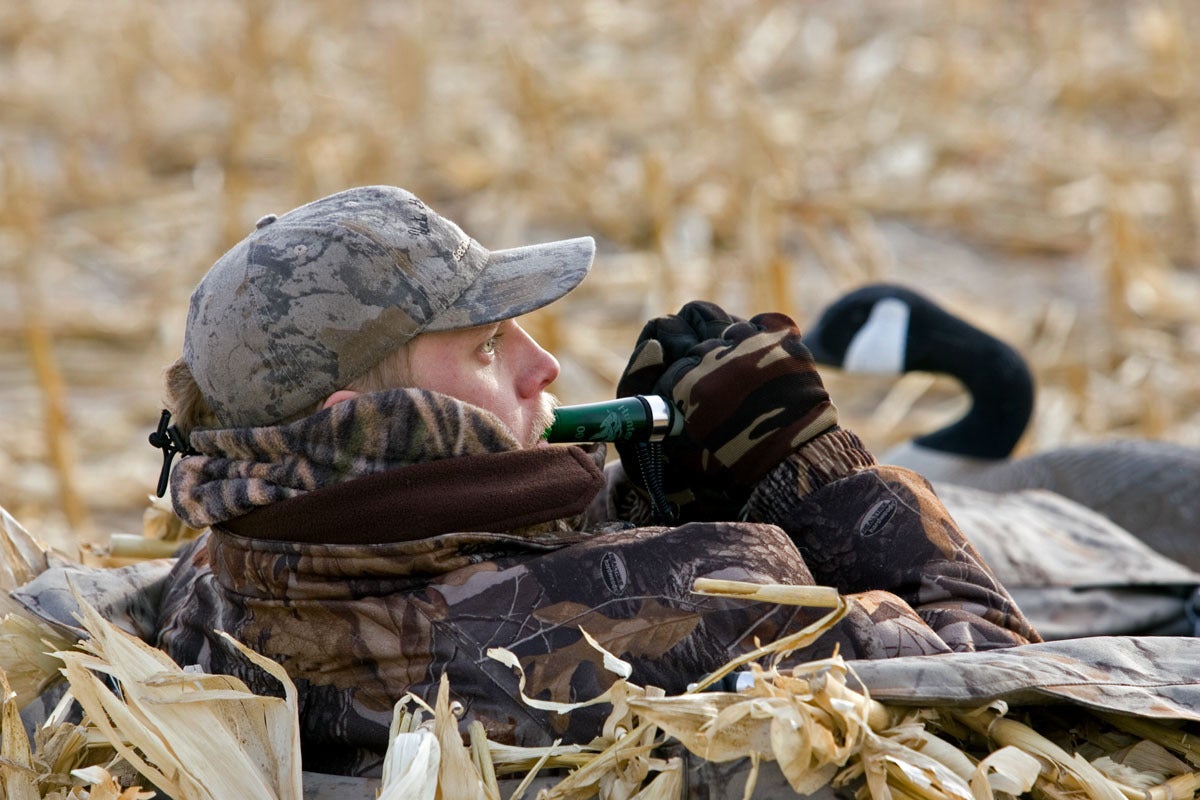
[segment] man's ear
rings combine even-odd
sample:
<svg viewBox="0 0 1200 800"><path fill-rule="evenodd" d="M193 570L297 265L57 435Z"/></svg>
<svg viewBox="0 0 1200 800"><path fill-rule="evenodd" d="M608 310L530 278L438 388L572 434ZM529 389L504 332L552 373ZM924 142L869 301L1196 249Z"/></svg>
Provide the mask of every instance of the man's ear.
<svg viewBox="0 0 1200 800"><path fill-rule="evenodd" d="M334 392L325 400L321 410L326 409L340 402L350 399L359 395L360 393L355 391L343 389Z"/></svg>

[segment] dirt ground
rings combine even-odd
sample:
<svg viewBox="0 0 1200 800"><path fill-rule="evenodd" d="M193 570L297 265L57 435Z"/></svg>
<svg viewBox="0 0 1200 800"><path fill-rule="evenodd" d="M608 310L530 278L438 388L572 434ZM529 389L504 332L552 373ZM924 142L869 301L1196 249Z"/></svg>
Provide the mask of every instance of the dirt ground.
<svg viewBox="0 0 1200 800"><path fill-rule="evenodd" d="M564 364L555 391L568 403L608 397L642 320L707 296L744 315L774 307L807 321L838 294L866 280L889 279L920 287L1024 350L1040 382L1037 416L1022 449L1116 435L1163 437L1200 445L1200 332L1197 235L1200 200L1200 84L1195 70L1200 12L1189 3L684 2L358 3L120 0L99 13L83 0L12 0L0 16L0 505L58 547L138 530L161 460L145 439L158 420L160 369L178 354L188 293L210 263L260 217L350 185L387 182L411 188L488 246L501 247L564 236L595 235L600 248L593 274L580 290L530 324ZM951 382L937 381L908 401L881 380L827 376L844 421L879 448L959 412L964 400Z"/></svg>

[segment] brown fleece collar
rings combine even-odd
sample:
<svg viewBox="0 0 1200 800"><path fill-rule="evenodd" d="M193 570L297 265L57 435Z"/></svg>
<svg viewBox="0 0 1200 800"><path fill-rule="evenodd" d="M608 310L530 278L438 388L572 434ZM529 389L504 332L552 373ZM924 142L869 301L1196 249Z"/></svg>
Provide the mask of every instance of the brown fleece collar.
<svg viewBox="0 0 1200 800"><path fill-rule="evenodd" d="M414 540L455 532L503 532L573 516L583 512L605 483L604 475L588 453L576 446L540 448L446 458L397 468L332 485L262 507L218 525L225 530L244 537L310 543L372 544Z"/></svg>

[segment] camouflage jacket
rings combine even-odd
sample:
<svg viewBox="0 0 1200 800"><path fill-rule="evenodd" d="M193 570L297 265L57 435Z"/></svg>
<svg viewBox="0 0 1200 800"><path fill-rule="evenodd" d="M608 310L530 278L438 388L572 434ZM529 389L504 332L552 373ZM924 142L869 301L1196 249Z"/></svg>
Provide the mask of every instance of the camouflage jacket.
<svg viewBox="0 0 1200 800"><path fill-rule="evenodd" d="M613 680L579 629L634 666L630 681L678 692L731 658L814 621L823 612L691 594L696 577L833 586L852 599L851 611L834 630L795 658L822 658L837 649L851 659L995 649L1039 640L1036 633L920 476L904 469L877 465L852 432L836 429L803 446L755 487L740 521L695 522L668 528L620 523L611 518L621 509L638 521L643 503L615 465L601 475L602 454L565 446L522 452L490 415L441 395L412 389L360 396L287 427L194 432L191 443L204 454L182 460L171 477L176 512L190 525L212 529L181 554L163 591L157 643L180 663L238 675L259 692L280 690L212 633L224 629L285 667L300 689L305 768L324 772L369 773L379 768L395 703L409 691L431 702L443 673L464 710L463 724L478 718L493 739L526 745L590 740L608 709L598 705L558 716L522 703L513 671L486 655L489 648L505 647L521 659L528 695L575 702L599 695Z"/></svg>

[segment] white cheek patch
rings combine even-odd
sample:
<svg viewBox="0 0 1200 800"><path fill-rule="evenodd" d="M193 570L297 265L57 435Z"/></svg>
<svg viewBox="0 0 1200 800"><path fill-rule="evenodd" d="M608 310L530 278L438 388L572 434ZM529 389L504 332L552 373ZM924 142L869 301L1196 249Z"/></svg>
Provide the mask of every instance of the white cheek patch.
<svg viewBox="0 0 1200 800"><path fill-rule="evenodd" d="M846 352L842 367L846 372L892 375L903 374L905 365L904 361L910 314L909 306L899 299L887 298L875 304L866 322L852 340Z"/></svg>

